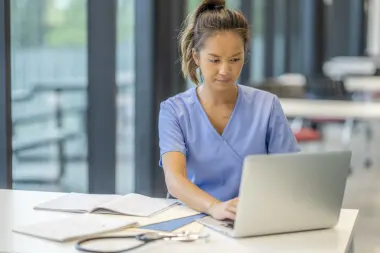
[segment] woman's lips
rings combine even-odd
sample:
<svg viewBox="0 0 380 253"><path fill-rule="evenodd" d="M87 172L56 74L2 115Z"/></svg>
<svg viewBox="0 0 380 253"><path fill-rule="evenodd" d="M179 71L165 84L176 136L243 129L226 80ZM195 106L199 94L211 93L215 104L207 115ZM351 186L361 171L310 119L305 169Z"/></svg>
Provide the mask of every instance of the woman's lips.
<svg viewBox="0 0 380 253"><path fill-rule="evenodd" d="M216 81L224 83L226 83L230 82L230 79L216 79Z"/></svg>

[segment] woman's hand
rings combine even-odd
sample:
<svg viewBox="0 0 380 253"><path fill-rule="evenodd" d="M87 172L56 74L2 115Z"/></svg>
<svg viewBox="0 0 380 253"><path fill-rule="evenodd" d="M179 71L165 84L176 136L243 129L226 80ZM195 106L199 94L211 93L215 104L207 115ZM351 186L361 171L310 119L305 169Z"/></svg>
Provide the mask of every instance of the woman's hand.
<svg viewBox="0 0 380 253"><path fill-rule="evenodd" d="M208 210L208 213L214 218L218 220L224 220L226 219L235 220L236 216L237 208L238 198L235 198L228 201L224 202L215 203L210 206Z"/></svg>

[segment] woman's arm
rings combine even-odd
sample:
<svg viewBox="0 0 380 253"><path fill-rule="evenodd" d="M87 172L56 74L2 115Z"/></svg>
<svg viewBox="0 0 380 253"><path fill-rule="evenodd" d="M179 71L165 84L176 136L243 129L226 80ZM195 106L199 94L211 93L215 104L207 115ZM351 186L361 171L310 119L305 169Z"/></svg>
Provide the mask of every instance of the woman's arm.
<svg viewBox="0 0 380 253"><path fill-rule="evenodd" d="M162 161L165 175L165 179L169 193L174 197L178 199L191 208L200 212L208 214L217 219L223 220L224 219L229 219L234 220L236 211L237 199L235 199L225 202L221 202L198 187L187 178L186 171L186 160L185 155L179 152L168 152L162 155Z"/></svg>
<svg viewBox="0 0 380 253"><path fill-rule="evenodd" d="M201 212L209 214L217 219L235 219L237 199L232 200L222 203L195 185L187 178L186 163L186 142L174 107L170 104L163 102L161 105L159 117L159 134L160 156L160 164L164 170L167 187L170 194L191 208Z"/></svg>
<svg viewBox="0 0 380 253"><path fill-rule="evenodd" d="M164 171L166 184L169 192L172 196L183 201L187 205L198 211L203 212L207 212L210 206L215 203L221 202L202 190L191 182L187 177L186 170L186 160L185 155L179 152L166 152L162 157Z"/></svg>

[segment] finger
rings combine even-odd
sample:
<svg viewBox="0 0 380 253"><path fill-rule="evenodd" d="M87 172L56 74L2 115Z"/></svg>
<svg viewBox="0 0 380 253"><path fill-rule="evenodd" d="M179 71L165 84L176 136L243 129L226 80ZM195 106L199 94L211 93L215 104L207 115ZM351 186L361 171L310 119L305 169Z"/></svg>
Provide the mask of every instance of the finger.
<svg viewBox="0 0 380 253"><path fill-rule="evenodd" d="M227 211L226 212L225 216L227 219L234 220L236 219L236 215L234 213Z"/></svg>
<svg viewBox="0 0 380 253"><path fill-rule="evenodd" d="M236 207L238 203L238 199L234 198L236 199L234 199L229 202L229 205L232 205Z"/></svg>
<svg viewBox="0 0 380 253"><path fill-rule="evenodd" d="M234 205L228 205L226 209L227 209L227 211L231 212L235 214L236 214L237 210L237 207Z"/></svg>
<svg viewBox="0 0 380 253"><path fill-rule="evenodd" d="M225 202L227 203L234 203L236 200L236 198L232 199L229 200Z"/></svg>

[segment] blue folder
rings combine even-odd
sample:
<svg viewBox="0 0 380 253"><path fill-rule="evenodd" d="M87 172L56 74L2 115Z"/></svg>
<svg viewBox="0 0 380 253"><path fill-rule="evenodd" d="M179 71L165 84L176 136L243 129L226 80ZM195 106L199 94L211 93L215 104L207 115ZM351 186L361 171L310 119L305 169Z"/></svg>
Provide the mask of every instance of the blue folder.
<svg viewBox="0 0 380 253"><path fill-rule="evenodd" d="M148 225L139 227L139 228L144 229L160 231L165 232L172 232L177 229L182 227L195 221L201 218L206 216L206 214L199 214L195 215L166 221Z"/></svg>

